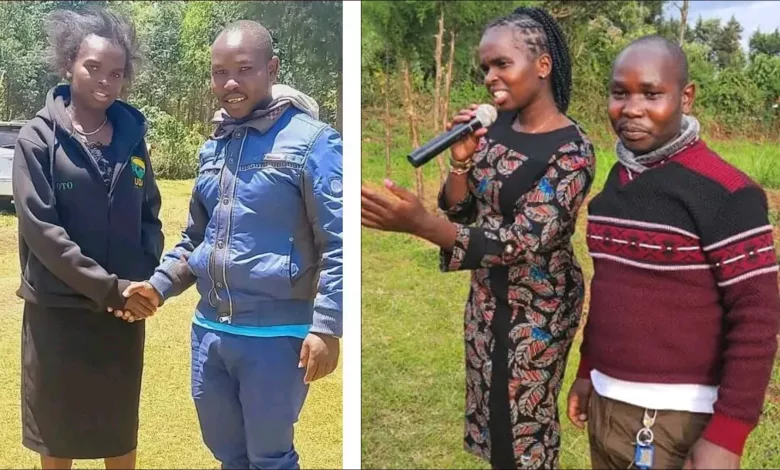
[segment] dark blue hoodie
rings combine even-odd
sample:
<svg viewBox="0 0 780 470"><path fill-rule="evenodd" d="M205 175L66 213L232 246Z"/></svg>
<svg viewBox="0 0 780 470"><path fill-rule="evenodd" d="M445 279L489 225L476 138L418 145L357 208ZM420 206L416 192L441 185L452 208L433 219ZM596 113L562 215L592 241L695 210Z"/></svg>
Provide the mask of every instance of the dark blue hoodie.
<svg viewBox="0 0 780 470"><path fill-rule="evenodd" d="M161 202L144 139L147 129L146 120L138 110L117 99L106 112L114 128L112 146L117 156L113 184L107 189L97 165L87 149L74 135L72 123L64 109L70 98L70 86L62 85L50 90L44 108L20 130L13 165L13 191L19 222L19 248L23 282L17 294L25 300L46 307L73 307L105 312L107 307L122 308L125 303L121 293L130 281L149 279L159 262L164 242L159 213Z"/></svg>

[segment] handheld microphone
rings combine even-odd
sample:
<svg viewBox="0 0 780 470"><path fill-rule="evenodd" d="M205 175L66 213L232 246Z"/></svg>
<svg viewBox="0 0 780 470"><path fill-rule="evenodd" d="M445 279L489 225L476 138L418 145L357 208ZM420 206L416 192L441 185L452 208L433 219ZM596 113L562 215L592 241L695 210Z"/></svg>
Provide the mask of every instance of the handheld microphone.
<svg viewBox="0 0 780 470"><path fill-rule="evenodd" d="M435 137L418 148L413 150L407 157L408 161L416 168L423 165L467 135L472 133L483 127L488 127L494 123L497 118L497 110L492 105L486 104L482 104L476 110L476 117L469 122L457 125L450 130Z"/></svg>

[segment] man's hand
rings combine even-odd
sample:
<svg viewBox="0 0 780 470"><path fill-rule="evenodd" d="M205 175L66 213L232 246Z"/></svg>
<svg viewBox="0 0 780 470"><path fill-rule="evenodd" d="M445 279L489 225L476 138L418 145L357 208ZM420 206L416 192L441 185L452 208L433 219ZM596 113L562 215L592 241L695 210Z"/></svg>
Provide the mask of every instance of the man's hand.
<svg viewBox="0 0 780 470"><path fill-rule="evenodd" d="M140 320L150 317L156 312L157 308L161 302L159 295L152 285L148 282L144 281L142 282L134 282L124 290L123 296L128 299L123 310L118 310L114 311L114 315L129 322ZM111 307L107 311L112 312Z"/></svg>
<svg viewBox="0 0 780 470"><path fill-rule="evenodd" d="M149 300L139 294L132 294L125 303L123 314L125 317L124 319L131 322L135 320L141 320L153 316L157 309L157 305L154 304Z"/></svg>
<svg viewBox="0 0 780 470"><path fill-rule="evenodd" d="M593 389L591 381L587 379L577 378L569 391L567 413L569 419L575 427L583 430L585 423L588 419L587 413L588 405Z"/></svg>
<svg viewBox="0 0 780 470"><path fill-rule="evenodd" d="M703 438L699 438L699 440L693 445L683 466L683 469L740 469L740 456L707 440Z"/></svg>
<svg viewBox="0 0 780 470"><path fill-rule="evenodd" d="M338 363L339 353L339 342L338 338L322 334L309 333L303 343L300 356L299 368L306 367L306 373L304 379L304 383L308 384L330 374L335 370Z"/></svg>

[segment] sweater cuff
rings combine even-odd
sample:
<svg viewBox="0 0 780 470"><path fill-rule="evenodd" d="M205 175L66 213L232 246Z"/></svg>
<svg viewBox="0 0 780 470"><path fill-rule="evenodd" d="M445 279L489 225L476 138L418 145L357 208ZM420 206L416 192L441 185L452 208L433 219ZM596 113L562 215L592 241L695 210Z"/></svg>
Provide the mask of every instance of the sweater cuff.
<svg viewBox="0 0 780 470"><path fill-rule="evenodd" d="M590 376L591 368L590 363L586 356L581 356L578 369L576 374L577 378L586 379L590 380Z"/></svg>
<svg viewBox="0 0 780 470"><path fill-rule="evenodd" d="M715 413L703 433L702 437L710 442L738 455L742 455L745 443L749 435L753 428L753 426L743 421L735 419L719 413Z"/></svg>
<svg viewBox="0 0 780 470"><path fill-rule="evenodd" d="M115 310L120 310L124 308L126 300L122 294L127 287L132 283L128 280L118 279L116 284L116 288L111 289L105 301L104 311L109 307Z"/></svg>
<svg viewBox="0 0 780 470"><path fill-rule="evenodd" d="M341 338L343 333L341 317L341 313L338 309L319 308L315 306L313 314L312 325L309 331L311 333L316 333Z"/></svg>
<svg viewBox="0 0 780 470"><path fill-rule="evenodd" d="M160 307L165 302L173 288L173 282L169 276L166 273L162 272L158 269L152 276L148 281L157 292L160 297Z"/></svg>

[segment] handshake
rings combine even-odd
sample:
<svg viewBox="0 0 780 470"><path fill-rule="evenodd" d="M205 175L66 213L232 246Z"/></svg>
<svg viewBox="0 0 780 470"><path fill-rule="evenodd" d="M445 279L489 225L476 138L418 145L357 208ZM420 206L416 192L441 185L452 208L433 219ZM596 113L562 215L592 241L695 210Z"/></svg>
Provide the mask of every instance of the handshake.
<svg viewBox="0 0 780 470"><path fill-rule="evenodd" d="M113 312L117 318L121 318L130 323L148 318L155 314L157 309L161 302L160 296L151 284L146 280L141 282L134 282L124 290L123 295L127 300L122 310L115 310L109 307L107 312Z"/></svg>
<svg viewBox="0 0 780 470"><path fill-rule="evenodd" d="M337 367L340 347L338 338L327 335L315 333L309 333L304 340L300 354L298 367L306 369L304 383L308 384L332 373ZM127 299L125 305L122 310L114 310L109 307L108 311L114 313L116 317L124 320L130 323L148 318L155 314L162 300L154 287L147 281L133 282L122 292L123 297Z"/></svg>

